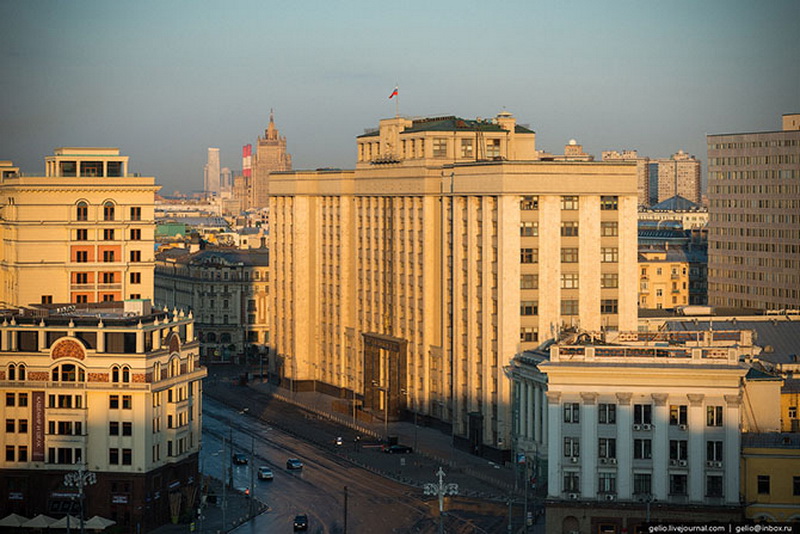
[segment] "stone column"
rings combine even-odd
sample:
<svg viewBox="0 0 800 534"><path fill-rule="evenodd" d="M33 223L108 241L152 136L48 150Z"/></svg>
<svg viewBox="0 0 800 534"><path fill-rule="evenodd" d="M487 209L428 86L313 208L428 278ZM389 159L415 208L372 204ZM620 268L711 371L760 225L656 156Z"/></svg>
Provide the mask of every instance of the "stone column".
<svg viewBox="0 0 800 534"><path fill-rule="evenodd" d="M96 340L97 348L96 352L99 354L105 352L105 340L103 328L104 324L102 320L99 320L97 327L98 329L96 333Z"/></svg>
<svg viewBox="0 0 800 534"><path fill-rule="evenodd" d="M581 459L581 486L583 495L589 497L597 494L597 452L598 448L597 425L597 406L596 401L599 394L591 392L581 392L582 401L580 418L581 430L580 455Z"/></svg>
<svg viewBox="0 0 800 534"><path fill-rule="evenodd" d="M548 497L561 498L562 488L562 470L563 454L561 444L562 435L561 428L561 410L560 399L561 393L548 391L546 395L548 402L548 427L549 431L548 442Z"/></svg>
<svg viewBox="0 0 800 534"><path fill-rule="evenodd" d="M632 424L633 419L631 401L632 393L616 393L618 404L616 413L617 421L617 462L618 466L617 479L617 487L619 499L624 500L631 498L633 489L632 484L632 471L633 447Z"/></svg>
<svg viewBox="0 0 800 534"><path fill-rule="evenodd" d="M543 399L541 387L537 384L533 392L534 396L534 428L533 437L537 445L541 445L542 439L542 412L543 408L542 397Z"/></svg>
<svg viewBox="0 0 800 534"><path fill-rule="evenodd" d="M688 492L690 501L697 502L703 502L705 492L704 483L704 466L705 456L704 441L705 427L703 407L704 394L687 394L690 404L688 418L688 436L689 463L690 469L688 483ZM737 445L736 450L737 460L735 464L738 469L738 459L739 449ZM737 503L738 501L738 485L737 487Z"/></svg>
<svg viewBox="0 0 800 534"><path fill-rule="evenodd" d="M653 433L641 432L640 435L643 439L652 438L652 462L653 468L652 483L653 487L652 494L658 500L666 500L669 492L668 465L669 454L668 443L668 410L666 404L667 394L659 393L651 394L654 403L653 416L653 423L655 427Z"/></svg>
<svg viewBox="0 0 800 534"><path fill-rule="evenodd" d="M534 440L534 416L535 406L534 401L535 385L532 381L528 381L526 389L526 439L530 440Z"/></svg>
<svg viewBox="0 0 800 534"><path fill-rule="evenodd" d="M725 395L726 407L723 420L725 435L725 439L723 443L724 488L725 503L730 504L738 504L740 487L740 457L741 435L739 426L741 399L740 395Z"/></svg>

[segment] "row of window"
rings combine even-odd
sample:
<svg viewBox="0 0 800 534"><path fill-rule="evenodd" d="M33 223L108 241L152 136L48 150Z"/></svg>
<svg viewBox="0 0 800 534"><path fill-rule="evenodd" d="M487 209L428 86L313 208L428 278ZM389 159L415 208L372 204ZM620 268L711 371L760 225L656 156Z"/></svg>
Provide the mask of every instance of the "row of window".
<svg viewBox="0 0 800 534"><path fill-rule="evenodd" d="M520 223L520 235L523 237L539 237L539 221L524 221ZM563 237L577 237L579 234L579 223L576 221L565 221L561 223L560 235ZM618 222L614 221L601 222L601 237L613 237L619 235L619 229Z"/></svg>
<svg viewBox="0 0 800 534"><path fill-rule="evenodd" d="M75 263L89 263L89 251L85 250L77 250L75 253ZM104 250L102 253L102 262L106 263L117 262L117 257L115 251L111 250ZM142 252L138 250L131 250L129 253L129 261L133 263L137 263L142 261Z"/></svg>
<svg viewBox="0 0 800 534"><path fill-rule="evenodd" d="M75 241L89 241L89 229L84 228L75 230ZM129 229L128 240L133 241L140 241L142 238L141 228ZM115 241L117 235L115 229L107 229L103 229L103 241Z"/></svg>
<svg viewBox="0 0 800 534"><path fill-rule="evenodd" d="M525 264L534 264L539 263L539 248L529 247L522 247L520 250L520 263ZM560 250L560 263L579 263L579 249L576 247L562 247ZM619 259L619 249L616 247L602 247L600 253L601 263L618 263Z"/></svg>
<svg viewBox="0 0 800 534"><path fill-rule="evenodd" d="M633 404L633 423L637 425L653 425L653 408L651 404ZM598 423L603 424L616 424L617 404L599 403L597 411ZM688 425L688 405L669 405L669 425ZM723 423L723 406L706 406L706 425L710 427L721 427ZM581 403L563 403L563 419L565 423L580 423Z"/></svg>
<svg viewBox="0 0 800 534"><path fill-rule="evenodd" d="M579 315L579 300L561 300L560 312L562 316L566 316ZM533 301L525 300L520 302L520 316L535 316L539 315L538 305L538 301ZM600 302L600 314L618 314L618 299L602 299Z"/></svg>
<svg viewBox="0 0 800 534"><path fill-rule="evenodd" d="M17 380L22 381L26 380L26 364L12 364L14 363L8 365L7 370L7 380L12 381Z"/></svg>
<svg viewBox="0 0 800 534"><path fill-rule="evenodd" d="M674 461L688 461L688 440L669 440L669 460ZM598 458L605 459L617 459L616 449L617 438L598 438ZM637 459L646 460L652 459L652 439L634 439L633 458ZM706 462L723 462L723 442L718 440L706 440ZM575 458L580 458L580 437L564 437L564 457Z"/></svg>
<svg viewBox="0 0 800 534"><path fill-rule="evenodd" d="M674 496L686 496L688 492L688 476L684 474L670 474L669 479L669 495ZM634 495L652 496L652 475L648 473L634 473ZM705 493L706 497L720 497L724 496L723 476L716 474L708 474L705 479L706 483ZM598 473L598 486L597 491L600 493L615 494L617 490L616 479L616 472ZM563 480L563 491L569 493L581 493L580 472L565 472Z"/></svg>
<svg viewBox="0 0 800 534"><path fill-rule="evenodd" d="M521 274L520 281L520 289L539 289L539 274ZM579 277L577 273L563 273L561 277L561 289L577 289ZM618 288L619 284L619 277L618 273L601 273L601 288Z"/></svg>
<svg viewBox="0 0 800 534"><path fill-rule="evenodd" d="M76 206L76 220L81 221L88 221L89 204L84 201L79 201ZM114 203L110 201L106 201L103 205L103 221L115 221L115 216L116 208ZM141 221L142 211L142 207L130 207L129 215L131 221Z"/></svg>
<svg viewBox="0 0 800 534"><path fill-rule="evenodd" d="M119 282L118 277L121 273L115 272L100 272L100 281L104 284L111 284ZM73 284L89 284L89 277L90 273L86 272L75 272L73 275ZM129 272L129 282L132 284L141 284L141 272Z"/></svg>
<svg viewBox="0 0 800 534"><path fill-rule="evenodd" d="M561 195L560 200L561 210L579 210L579 197L571 195ZM523 196L520 202L520 209L526 211L535 210L539 210L539 196ZM618 196L600 196L600 209L605 211L618 210Z"/></svg>

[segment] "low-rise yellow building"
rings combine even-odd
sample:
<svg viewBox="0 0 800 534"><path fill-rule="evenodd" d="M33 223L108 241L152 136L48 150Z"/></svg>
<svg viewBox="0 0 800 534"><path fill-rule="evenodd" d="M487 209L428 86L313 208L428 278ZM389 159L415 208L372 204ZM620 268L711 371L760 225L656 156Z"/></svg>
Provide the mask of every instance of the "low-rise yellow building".
<svg viewBox="0 0 800 534"><path fill-rule="evenodd" d="M747 433L742 435L741 481L742 487L741 492L744 497L745 515L746 519L763 520L774 522L787 522L800 521L800 433L771 433L751 434Z"/></svg>
<svg viewBox="0 0 800 534"><path fill-rule="evenodd" d="M689 304L689 262L683 250L668 248L657 250L640 250L639 255L639 307L643 309L670 309Z"/></svg>

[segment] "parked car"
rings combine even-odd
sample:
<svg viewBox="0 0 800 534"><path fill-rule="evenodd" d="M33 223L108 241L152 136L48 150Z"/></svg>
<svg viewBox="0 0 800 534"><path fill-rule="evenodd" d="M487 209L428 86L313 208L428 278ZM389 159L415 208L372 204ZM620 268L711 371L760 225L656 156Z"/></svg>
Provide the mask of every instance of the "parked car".
<svg viewBox="0 0 800 534"><path fill-rule="evenodd" d="M262 466L258 468L258 478L261 480L273 480L273 473L270 467Z"/></svg>
<svg viewBox="0 0 800 534"><path fill-rule="evenodd" d="M246 455L242 453L234 453L232 456L232 462L237 465L244 465L248 464L248 459Z"/></svg>
<svg viewBox="0 0 800 534"><path fill-rule="evenodd" d="M390 454L408 454L413 452L413 448L408 446L397 444L391 445L384 445L382 448L383 452Z"/></svg>
<svg viewBox="0 0 800 534"><path fill-rule="evenodd" d="M343 444L343 438L340 436L335 438L334 442L336 446L342 446Z"/></svg>
<svg viewBox="0 0 800 534"><path fill-rule="evenodd" d="M304 531L308 529L308 519L307 515L297 515L294 519L293 525L294 531L299 531L303 530Z"/></svg>
<svg viewBox="0 0 800 534"><path fill-rule="evenodd" d="M291 458L287 460L286 464L286 468L290 470L298 470L303 468L303 464L299 459L293 458Z"/></svg>

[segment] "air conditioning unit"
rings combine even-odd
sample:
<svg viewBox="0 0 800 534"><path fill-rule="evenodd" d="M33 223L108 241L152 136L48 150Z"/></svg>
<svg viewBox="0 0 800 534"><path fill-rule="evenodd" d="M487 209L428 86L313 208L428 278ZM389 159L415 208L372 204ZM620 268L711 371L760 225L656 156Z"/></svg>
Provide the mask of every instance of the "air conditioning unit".
<svg viewBox="0 0 800 534"><path fill-rule="evenodd" d="M670 460L670 465L673 466L677 465L677 460Z"/></svg>
<svg viewBox="0 0 800 534"><path fill-rule="evenodd" d="M571 457L570 459L571 463L578 463L579 459L578 457Z"/></svg>
<svg viewBox="0 0 800 534"><path fill-rule="evenodd" d="M714 466L714 462L710 461L707 461L706 464L707 467L712 467Z"/></svg>
<svg viewBox="0 0 800 534"><path fill-rule="evenodd" d="M610 458L609 461L610 464L617 464L617 459L615 458Z"/></svg>
<svg viewBox="0 0 800 534"><path fill-rule="evenodd" d="M606 495L605 496L605 500L610 501L614 501L616 496L613 494L608 494Z"/></svg>
<svg viewBox="0 0 800 534"><path fill-rule="evenodd" d="M680 466L685 467L686 467L688 463L687 462L686 460L681 460L679 463Z"/></svg>
<svg viewBox="0 0 800 534"><path fill-rule="evenodd" d="M719 461L720 462L715 462L715 467L722 468L723 466L723 462Z"/></svg>
<svg viewBox="0 0 800 534"><path fill-rule="evenodd" d="M636 431L640 431L642 427L642 425L636 424L633 425L633 430Z"/></svg>
<svg viewBox="0 0 800 534"><path fill-rule="evenodd" d="M651 430L652 426L651 424L643 424L642 427L643 430L647 431Z"/></svg>
<svg viewBox="0 0 800 534"><path fill-rule="evenodd" d="M573 500L577 500L579 498L579 494L575 493L570 493L569 495L569 499Z"/></svg>
<svg viewBox="0 0 800 534"><path fill-rule="evenodd" d="M682 424L678 426L681 431L686 431L687 429L687 425L685 424Z"/></svg>
<svg viewBox="0 0 800 534"><path fill-rule="evenodd" d="M609 461L605 458L600 458L599 461L601 464L605 464Z"/></svg>

